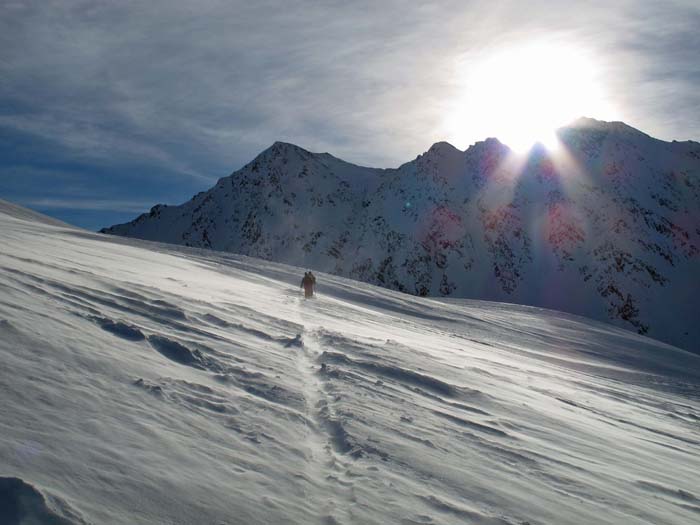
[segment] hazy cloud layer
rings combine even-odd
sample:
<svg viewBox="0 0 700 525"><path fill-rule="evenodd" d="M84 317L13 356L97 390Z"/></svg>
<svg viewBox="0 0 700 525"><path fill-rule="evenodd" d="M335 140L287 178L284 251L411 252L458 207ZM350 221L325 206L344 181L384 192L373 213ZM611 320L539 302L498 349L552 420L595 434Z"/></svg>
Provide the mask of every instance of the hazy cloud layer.
<svg viewBox="0 0 700 525"><path fill-rule="evenodd" d="M58 208L35 203L64 203L67 209L85 209L75 199L96 203L113 202L123 214L148 201L180 201L242 165L275 140L288 140L315 151L327 151L356 163L387 167L406 162L441 138L441 124L460 90L456 68L465 67L496 46L550 37L585 47L598 57L610 97L626 122L662 139L700 139L700 5L697 1L529 2L526 10L520 1L367 2L323 1L246 2L226 1L4 1L0 7L0 195L56 213ZM106 225L116 216L100 212ZM469 142L485 138L475 131Z"/></svg>

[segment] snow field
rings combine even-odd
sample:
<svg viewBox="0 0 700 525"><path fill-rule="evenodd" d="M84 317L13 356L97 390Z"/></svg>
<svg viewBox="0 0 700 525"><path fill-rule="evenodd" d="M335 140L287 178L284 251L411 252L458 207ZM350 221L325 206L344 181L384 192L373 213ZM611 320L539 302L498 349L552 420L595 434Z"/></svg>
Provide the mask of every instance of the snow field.
<svg viewBox="0 0 700 525"><path fill-rule="evenodd" d="M298 288L303 269L241 257L104 236L41 221L0 202L0 483L0 520L4 523L125 523L229 524L240 523L472 523L477 524L696 523L700 512L700 356L588 319L546 310L497 303L421 299L332 276L319 275L319 297L304 301Z"/></svg>

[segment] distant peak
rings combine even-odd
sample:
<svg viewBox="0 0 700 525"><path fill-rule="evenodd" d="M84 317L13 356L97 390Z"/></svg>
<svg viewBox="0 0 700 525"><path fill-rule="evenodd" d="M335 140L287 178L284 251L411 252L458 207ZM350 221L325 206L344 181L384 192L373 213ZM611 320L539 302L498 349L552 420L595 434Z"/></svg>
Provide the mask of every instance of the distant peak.
<svg viewBox="0 0 700 525"><path fill-rule="evenodd" d="M621 133L648 136L647 134L621 121L607 121L599 120L587 117L579 117L567 125L559 128L562 131L574 129L579 130L583 130L587 129L592 130L598 130Z"/></svg>
<svg viewBox="0 0 700 525"><path fill-rule="evenodd" d="M428 151L433 152L441 152L445 151L452 152L461 152L460 150L448 142L444 141L440 141L435 143L430 147Z"/></svg>
<svg viewBox="0 0 700 525"><path fill-rule="evenodd" d="M446 141L435 142L426 152L417 156L416 160L422 158L432 159L447 158L455 156L461 156L465 153Z"/></svg>
<svg viewBox="0 0 700 525"><path fill-rule="evenodd" d="M284 148L301 149L303 148L301 148L295 144L282 141L275 141L272 146L273 147Z"/></svg>
<svg viewBox="0 0 700 525"><path fill-rule="evenodd" d="M507 151L509 150L508 146L504 144L498 139L494 137L490 137L482 141L478 141L473 144L467 148L466 153L473 152L478 152L486 150Z"/></svg>
<svg viewBox="0 0 700 525"><path fill-rule="evenodd" d="M295 155L305 159L310 157L315 154L297 145L290 143L281 141L277 141L261 152L255 159L273 158L281 156L285 157Z"/></svg>
<svg viewBox="0 0 700 525"><path fill-rule="evenodd" d="M288 151L297 151L307 153L312 153L307 150L295 144L281 141L275 141L267 150Z"/></svg>

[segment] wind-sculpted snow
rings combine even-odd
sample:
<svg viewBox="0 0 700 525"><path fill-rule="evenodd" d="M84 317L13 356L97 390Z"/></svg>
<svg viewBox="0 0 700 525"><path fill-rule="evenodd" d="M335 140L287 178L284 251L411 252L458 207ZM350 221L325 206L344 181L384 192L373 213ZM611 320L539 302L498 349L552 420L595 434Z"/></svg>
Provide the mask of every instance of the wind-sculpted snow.
<svg viewBox="0 0 700 525"><path fill-rule="evenodd" d="M275 143L250 163L180 206L158 205L132 222L103 229L105 233L232 252L312 268L420 296L478 298L552 308L604 320L699 353L700 325L695 320L700 300L700 143L661 142L623 124L582 119L558 131L562 147L555 153L536 148L525 157L516 155L494 138L477 143L463 152L444 142L433 145L426 153L396 169L380 170L351 165L327 154L314 154L291 144Z"/></svg>
<svg viewBox="0 0 700 525"><path fill-rule="evenodd" d="M491 524L696 524L700 509L700 361L698 356L638 334L584 318L531 307L457 299L425 299L318 272L318 297L305 301L298 287L304 270L240 256L101 235L41 221L0 204L0 523L65 525L154 523Z"/></svg>
<svg viewBox="0 0 700 525"><path fill-rule="evenodd" d="M0 522L4 525L84 525L85 523L80 516L73 511L67 503L56 497L47 498L33 486L21 479L10 477L0 477Z"/></svg>
<svg viewBox="0 0 700 525"><path fill-rule="evenodd" d="M145 337L139 328L133 326L123 322L111 320L111 319L96 317L92 319L103 329L125 339L137 341L145 339Z"/></svg>

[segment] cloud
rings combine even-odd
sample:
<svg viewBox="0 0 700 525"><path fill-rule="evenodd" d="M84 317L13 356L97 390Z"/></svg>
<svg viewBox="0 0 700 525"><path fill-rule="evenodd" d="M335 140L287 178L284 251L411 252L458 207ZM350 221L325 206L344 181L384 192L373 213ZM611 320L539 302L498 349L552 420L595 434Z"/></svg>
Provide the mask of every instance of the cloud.
<svg viewBox="0 0 700 525"><path fill-rule="evenodd" d="M55 209L66 210L88 210L111 211L117 211L133 213L142 213L149 210L153 205L153 201L143 201L121 200L73 198L58 199L52 198L42 198L38 199L21 200L19 204L32 208L47 210Z"/></svg>
<svg viewBox="0 0 700 525"><path fill-rule="evenodd" d="M31 116L22 115L0 116L0 129L4 128L36 136L46 140L57 142L64 148L71 151L74 159L93 159L121 162L130 159L155 163L168 169L175 174L183 175L211 183L214 179L193 169L183 161L174 157L167 150L151 145L144 136L140 141L127 134L122 134L96 122L82 122L78 119L72 120L49 114Z"/></svg>
<svg viewBox="0 0 700 525"><path fill-rule="evenodd" d="M400 165L443 138L441 124L463 87L455 80L459 71L500 45L550 37L585 47L598 59L609 96L625 120L651 134L666 139L700 138L699 39L700 7L695 1L600 1L568 3L565 10L558 1L532 0L524 10L520 1L445 0L440 2L303 0L242 2L229 0L59 1L28 0L0 4L0 133L31 135L42 141L36 159L67 158L83 163L83 181L87 181L91 163L96 166L91 193L99 195L101 169L119 165L127 178L137 166L144 179L168 171L172 187L202 187L243 165L275 140L291 141L314 151L327 151L353 162L383 167ZM485 138L476 128L465 140L472 142Z"/></svg>

